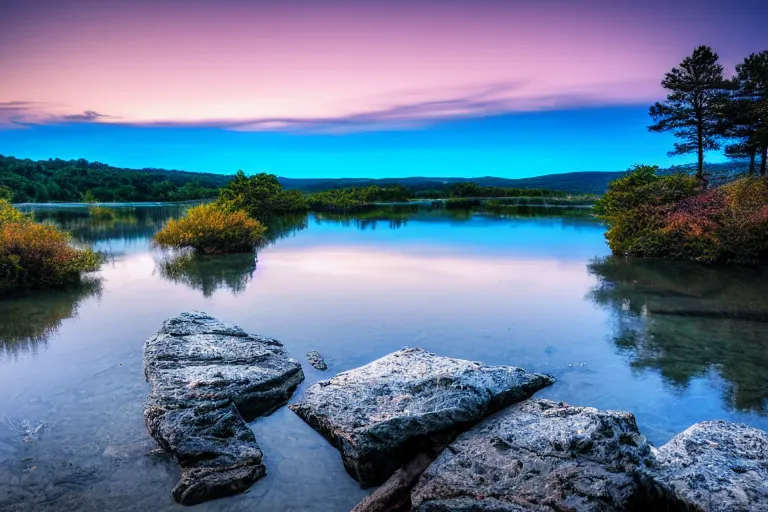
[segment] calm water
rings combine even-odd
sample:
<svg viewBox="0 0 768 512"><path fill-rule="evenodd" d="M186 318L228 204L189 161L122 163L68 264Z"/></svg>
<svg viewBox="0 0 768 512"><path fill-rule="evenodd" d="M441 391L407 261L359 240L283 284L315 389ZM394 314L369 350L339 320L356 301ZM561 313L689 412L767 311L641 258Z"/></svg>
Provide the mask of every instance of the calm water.
<svg viewBox="0 0 768 512"><path fill-rule="evenodd" d="M180 214L180 206L122 208L114 221L92 221L84 208L37 209L37 218L64 225L78 242L111 252L113 261L83 287L65 292L30 294L0 302L0 510L182 510L169 495L180 471L156 452L142 422L142 407L150 389L142 377L141 352L143 341L167 318L195 308L251 331L280 339L294 356L303 361L305 352L316 349L326 356L331 372L318 372L305 363L306 386L333 373L363 364L404 346L419 346L441 354L496 364L511 364L556 375L559 383L540 394L573 404L631 410L649 440L659 445L694 422L717 417L768 428L768 273L755 270L718 269L650 261L624 262L609 259L602 226L585 215L562 210L524 211L503 217L457 211L394 211L368 214L358 219L306 216L286 218L272 228L273 242L256 256L177 260L149 248L150 236L168 219ZM348 510L365 494L344 471L337 451L285 408L251 424L265 453L268 476L242 495L200 505L194 510Z"/></svg>

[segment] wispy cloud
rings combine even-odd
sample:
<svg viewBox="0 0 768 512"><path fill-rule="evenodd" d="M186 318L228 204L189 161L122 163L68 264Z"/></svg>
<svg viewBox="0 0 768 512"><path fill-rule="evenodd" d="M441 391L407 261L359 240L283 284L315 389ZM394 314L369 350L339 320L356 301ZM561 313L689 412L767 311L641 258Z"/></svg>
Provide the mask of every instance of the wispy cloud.
<svg viewBox="0 0 768 512"><path fill-rule="evenodd" d="M439 93L432 91L410 91L383 96L374 101L363 102L374 106L344 115L320 117L258 117L247 119L220 119L193 121L157 121L149 123L128 123L144 126L190 126L215 127L238 131L288 131L318 133L339 133L416 129L450 120L492 116L520 112L541 111L607 105L636 104L638 99L612 95L611 91L621 90L628 84L616 83L565 94L532 95L525 90L527 83L497 83L474 87L457 88ZM433 96L441 99L418 99Z"/></svg>
<svg viewBox="0 0 768 512"><path fill-rule="evenodd" d="M114 116L100 113L90 109L79 113L67 113L72 110L63 105L42 102L24 101L8 101L0 103L0 128L22 128L37 125L52 125L69 123L94 122L92 123L115 121L119 119Z"/></svg>
<svg viewBox="0 0 768 512"><path fill-rule="evenodd" d="M62 116L62 120L69 121L95 122L114 118L114 116L105 115L100 113L93 110L87 110L79 114L74 114Z"/></svg>
<svg viewBox="0 0 768 512"><path fill-rule="evenodd" d="M417 129L449 120L491 116L516 112L538 111L602 105L635 103L637 100L611 96L611 91L622 90L625 84L609 84L567 94L556 93L539 95L531 94L524 82L488 84L474 87L446 89L442 92L413 90L389 94L368 100L359 99L350 103L358 106L358 110L341 115L318 117L256 117L241 119L221 118L179 121L172 119L156 121L131 120L90 110L70 114L64 106L38 102L15 101L0 103L0 126L14 126L45 125L88 122L154 127L208 127L239 131L284 132L299 132L341 134L351 132Z"/></svg>

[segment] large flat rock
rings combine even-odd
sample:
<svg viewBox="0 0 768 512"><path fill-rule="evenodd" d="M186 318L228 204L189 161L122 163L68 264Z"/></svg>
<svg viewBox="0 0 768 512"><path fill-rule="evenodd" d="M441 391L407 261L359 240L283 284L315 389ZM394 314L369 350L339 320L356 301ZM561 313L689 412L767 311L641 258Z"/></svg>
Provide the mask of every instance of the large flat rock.
<svg viewBox="0 0 768 512"><path fill-rule="evenodd" d="M304 378L300 363L289 356L281 343L275 340L248 334L238 327L225 324L203 313L193 312L166 321L158 332L145 341L144 348L144 374L152 386L149 402L144 411L145 423L150 434L166 452L178 462L183 470L181 480L173 490L174 499L188 505L241 492L265 474L261 451L246 421L270 412L287 402L296 387Z"/></svg>
<svg viewBox="0 0 768 512"><path fill-rule="evenodd" d="M309 388L302 399L289 407L340 450L346 470L364 486L381 484L405 462L417 454L434 448L432 444L455 430L465 428L492 412L529 397L536 391L553 383L554 378L541 374L529 373L519 368L507 366L486 366L480 363L439 356L420 349L408 348L393 353L362 367L341 373L331 379L318 382Z"/></svg>
<svg viewBox="0 0 768 512"><path fill-rule="evenodd" d="M476 511L589 511L600 512L634 510L654 510L637 505L643 494L635 477L638 466L652 463L651 447L639 432L632 414L618 411L603 411L587 407L574 407L548 400L529 400L510 407L487 419L458 437L425 471L411 493L412 509L421 512Z"/></svg>
<svg viewBox="0 0 768 512"><path fill-rule="evenodd" d="M676 507L672 510L687 510L699 512L768 512L768 433L745 425L721 421L705 421L692 426L661 447L656 454L656 470L652 472L653 483L665 498Z"/></svg>

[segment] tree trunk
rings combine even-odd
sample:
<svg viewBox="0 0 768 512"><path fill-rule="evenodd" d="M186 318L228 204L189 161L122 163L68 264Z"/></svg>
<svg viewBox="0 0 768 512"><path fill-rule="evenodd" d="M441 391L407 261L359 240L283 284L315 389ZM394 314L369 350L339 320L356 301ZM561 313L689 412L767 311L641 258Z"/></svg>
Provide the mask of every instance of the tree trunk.
<svg viewBox="0 0 768 512"><path fill-rule="evenodd" d="M766 169L768 157L768 146L764 146L762 149L762 154L760 171L760 175L762 176L766 176Z"/></svg>
<svg viewBox="0 0 768 512"><path fill-rule="evenodd" d="M757 148L751 148L750 151L750 158L749 175L752 176L755 174L756 158Z"/></svg>
<svg viewBox="0 0 768 512"><path fill-rule="evenodd" d="M703 188L706 188L706 182L704 177L703 168L704 159L703 122L702 115L699 113L697 113L697 142L698 146L697 151L698 160L697 177Z"/></svg>

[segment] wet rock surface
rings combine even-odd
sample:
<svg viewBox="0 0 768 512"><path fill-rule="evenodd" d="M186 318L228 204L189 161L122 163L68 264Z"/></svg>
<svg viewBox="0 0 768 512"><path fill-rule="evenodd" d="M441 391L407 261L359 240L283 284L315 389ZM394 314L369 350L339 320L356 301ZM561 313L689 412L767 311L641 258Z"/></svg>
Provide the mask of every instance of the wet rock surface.
<svg viewBox="0 0 768 512"><path fill-rule="evenodd" d="M529 397L538 390L553 383L554 379L546 375L531 373L512 366L487 366L480 363L439 356L420 349L409 348L395 352L362 367L341 373L331 379L319 382L310 387L299 402L292 404L290 408L340 450L346 471L364 486L380 484L418 453L434 448L435 439L475 423L492 412Z"/></svg>
<svg viewBox="0 0 768 512"><path fill-rule="evenodd" d="M657 467L650 475L657 490L675 507L671 510L691 510L705 512L727 511L732 512L768 512L768 433L745 425L721 421L708 421L695 424L675 437L659 449L656 455Z"/></svg>
<svg viewBox="0 0 768 512"><path fill-rule="evenodd" d="M502 511L593 511L654 510L637 504L644 499L636 477L636 468L652 462L651 447L639 432L632 414L618 411L603 411L586 407L573 407L549 400L529 400L508 408L482 422L458 437L424 472L411 494L413 510L424 512L485 510Z"/></svg>
<svg viewBox="0 0 768 512"><path fill-rule="evenodd" d="M327 371L328 367L323 357L319 352L315 351L311 351L306 354L308 362L316 369L320 371Z"/></svg>
<svg viewBox="0 0 768 512"><path fill-rule="evenodd" d="M144 373L152 387L149 402L144 411L145 423L150 434L164 450L178 462L182 469L181 479L173 490L174 499L187 505L242 492L265 473L262 453L246 421L270 412L285 403L304 377L299 362L289 356L281 343L276 340L248 334L238 327L225 324L203 313L193 312L166 321L161 329L144 343Z"/></svg>

